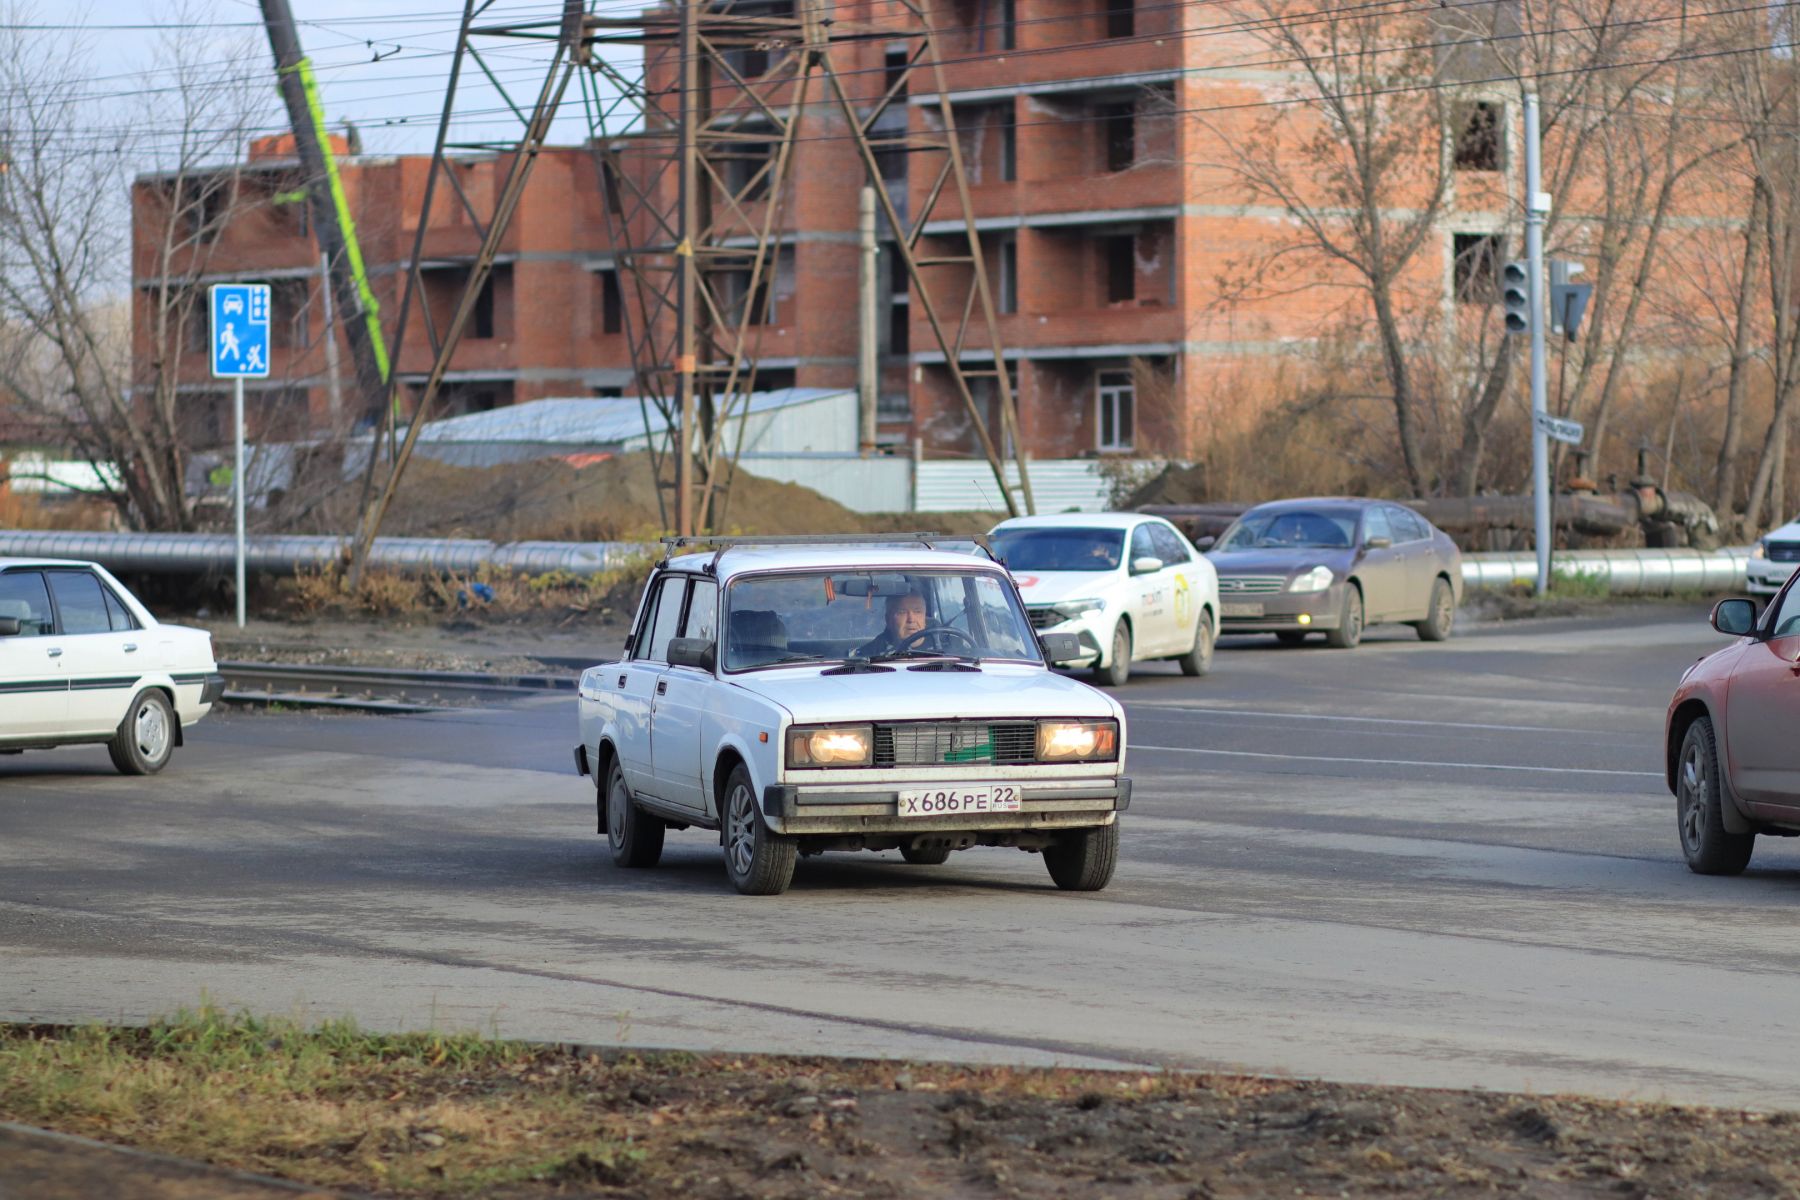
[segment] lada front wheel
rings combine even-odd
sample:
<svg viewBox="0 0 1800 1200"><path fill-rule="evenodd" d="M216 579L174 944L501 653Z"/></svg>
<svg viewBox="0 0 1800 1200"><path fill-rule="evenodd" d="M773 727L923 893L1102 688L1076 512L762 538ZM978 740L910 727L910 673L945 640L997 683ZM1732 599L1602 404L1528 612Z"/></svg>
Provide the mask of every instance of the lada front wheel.
<svg viewBox="0 0 1800 1200"><path fill-rule="evenodd" d="M1097 891L1107 887L1115 870L1118 850L1118 825L1116 820L1112 825L1069 832L1058 843L1043 852L1045 863L1054 882L1060 889L1075 891Z"/></svg>
<svg viewBox="0 0 1800 1200"><path fill-rule="evenodd" d="M792 879L797 855L797 843L792 839L778 835L769 830L758 809L755 792L747 769L740 765L733 769L726 783L723 828L724 853L728 875L739 892L748 895L775 895L786 891Z"/></svg>
<svg viewBox="0 0 1800 1200"><path fill-rule="evenodd" d="M634 868L656 866L663 849L666 827L663 822L645 813L633 803L623 778L621 766L615 756L609 769L604 794L605 817L608 839L614 863L619 867Z"/></svg>

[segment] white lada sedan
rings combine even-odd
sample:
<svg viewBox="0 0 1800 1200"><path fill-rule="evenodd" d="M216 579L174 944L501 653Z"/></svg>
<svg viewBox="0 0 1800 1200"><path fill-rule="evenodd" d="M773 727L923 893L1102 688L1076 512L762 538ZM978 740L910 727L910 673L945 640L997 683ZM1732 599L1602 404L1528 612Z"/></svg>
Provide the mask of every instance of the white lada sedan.
<svg viewBox="0 0 1800 1200"><path fill-rule="evenodd" d="M814 544L757 545L740 543L665 559L650 578L622 660L585 670L580 683L577 771L594 778L599 824L620 867L654 866L669 828L718 829L729 879L746 894L780 894L791 882L797 856L830 851L898 849L911 864L942 864L953 850L998 845L1042 853L1054 883L1068 890L1097 890L1109 883L1117 859L1117 814L1128 807L1131 785L1123 775L1125 713L1108 695L1051 671L1007 571L989 558L937 549Z"/></svg>
<svg viewBox="0 0 1800 1200"><path fill-rule="evenodd" d="M1131 513L1069 514L1017 517L998 524L990 533L995 552L1015 576L1034 628L1075 635L1080 651L1067 665L1090 667L1098 681L1112 687L1127 683L1134 663L1156 659L1174 660L1187 676L1205 675L1211 670L1220 612L1217 572L1175 527L1160 518Z"/></svg>
<svg viewBox="0 0 1800 1200"><path fill-rule="evenodd" d="M183 739L183 729L203 718L223 691L224 679L217 673L210 633L159 622L115 579L97 564L65 560L0 559L0 753L84 743L105 743L118 770L129 775L160 772Z"/></svg>

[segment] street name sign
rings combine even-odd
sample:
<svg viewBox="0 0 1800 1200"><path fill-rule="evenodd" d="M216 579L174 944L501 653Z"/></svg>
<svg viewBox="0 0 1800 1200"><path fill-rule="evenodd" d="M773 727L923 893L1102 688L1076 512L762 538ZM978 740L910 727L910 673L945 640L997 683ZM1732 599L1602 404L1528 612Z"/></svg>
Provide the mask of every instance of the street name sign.
<svg viewBox="0 0 1800 1200"><path fill-rule="evenodd" d="M1551 439L1575 445L1579 445L1584 436L1584 426L1580 422L1556 417L1543 413L1536 413L1533 418L1535 426Z"/></svg>

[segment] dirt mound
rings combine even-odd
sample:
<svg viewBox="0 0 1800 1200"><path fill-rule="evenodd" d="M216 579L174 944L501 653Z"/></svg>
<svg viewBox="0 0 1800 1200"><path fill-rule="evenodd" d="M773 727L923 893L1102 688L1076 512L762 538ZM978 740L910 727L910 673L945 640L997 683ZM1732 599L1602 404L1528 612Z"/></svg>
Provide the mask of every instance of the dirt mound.
<svg viewBox="0 0 1800 1200"><path fill-rule="evenodd" d="M1200 464L1185 467L1178 464L1169 464L1160 472L1131 492L1121 507L1128 512L1144 505L1199 504L1212 498L1208 492L1205 467Z"/></svg>

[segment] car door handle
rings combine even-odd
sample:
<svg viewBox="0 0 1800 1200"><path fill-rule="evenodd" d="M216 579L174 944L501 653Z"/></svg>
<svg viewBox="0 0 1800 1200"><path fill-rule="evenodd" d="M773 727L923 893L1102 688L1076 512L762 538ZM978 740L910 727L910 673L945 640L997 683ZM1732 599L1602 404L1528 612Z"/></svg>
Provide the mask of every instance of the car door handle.
<svg viewBox="0 0 1800 1200"><path fill-rule="evenodd" d="M627 686L627 675L621 673L617 678L617 686L622 689Z"/></svg>
<svg viewBox="0 0 1800 1200"><path fill-rule="evenodd" d="M129 653L134 653L138 650L138 646L135 644L125 644L123 647L124 652Z"/></svg>
<svg viewBox="0 0 1800 1200"><path fill-rule="evenodd" d="M46 652L49 657L59 657L63 654L63 650L60 648L51 647L53 648L47 648Z"/></svg>
<svg viewBox="0 0 1800 1200"><path fill-rule="evenodd" d="M657 695L664 695L667 691L667 679L659 680L656 689Z"/></svg>

